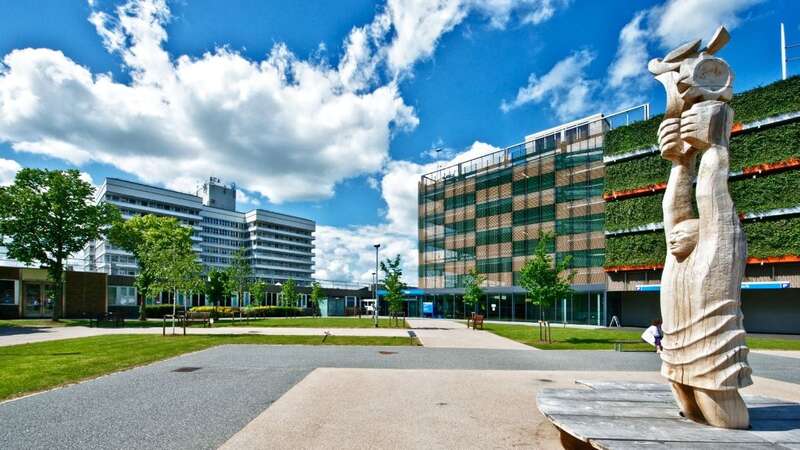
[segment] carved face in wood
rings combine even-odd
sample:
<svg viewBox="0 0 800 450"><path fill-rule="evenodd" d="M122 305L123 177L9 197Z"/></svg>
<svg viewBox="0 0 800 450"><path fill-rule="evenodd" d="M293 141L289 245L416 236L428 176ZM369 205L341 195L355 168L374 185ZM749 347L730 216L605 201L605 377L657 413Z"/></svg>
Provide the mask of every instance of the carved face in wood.
<svg viewBox="0 0 800 450"><path fill-rule="evenodd" d="M689 219L681 222L674 226L669 236L668 242L669 252L681 261L690 255L696 246L698 239L699 220L695 219Z"/></svg>

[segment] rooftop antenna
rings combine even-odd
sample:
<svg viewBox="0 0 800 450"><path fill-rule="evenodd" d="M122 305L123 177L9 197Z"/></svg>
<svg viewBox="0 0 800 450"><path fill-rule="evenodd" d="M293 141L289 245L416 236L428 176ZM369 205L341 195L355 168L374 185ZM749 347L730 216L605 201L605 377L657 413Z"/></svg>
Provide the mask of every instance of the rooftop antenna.
<svg viewBox="0 0 800 450"><path fill-rule="evenodd" d="M787 77L787 62L794 61L800 59L800 57L787 57L787 51L788 49L800 47L800 43L796 43L787 45L786 42L784 22L780 24L781 56L781 62L782 78L784 81Z"/></svg>

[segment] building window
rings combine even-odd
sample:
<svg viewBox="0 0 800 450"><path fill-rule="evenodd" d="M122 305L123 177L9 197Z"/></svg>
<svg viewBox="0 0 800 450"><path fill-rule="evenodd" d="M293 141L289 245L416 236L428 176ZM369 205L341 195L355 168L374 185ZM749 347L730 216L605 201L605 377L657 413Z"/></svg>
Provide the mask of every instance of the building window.
<svg viewBox="0 0 800 450"><path fill-rule="evenodd" d="M13 305L17 304L17 296L16 281L12 280L0 280L0 305Z"/></svg>
<svg viewBox="0 0 800 450"><path fill-rule="evenodd" d="M137 306L137 301L136 288L131 286L108 286L108 302L109 306Z"/></svg>

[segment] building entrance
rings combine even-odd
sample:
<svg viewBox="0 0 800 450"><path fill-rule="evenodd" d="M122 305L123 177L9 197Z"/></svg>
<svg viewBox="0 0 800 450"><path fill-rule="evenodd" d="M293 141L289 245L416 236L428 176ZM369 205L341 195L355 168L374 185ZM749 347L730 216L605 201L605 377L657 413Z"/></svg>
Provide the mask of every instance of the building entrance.
<svg viewBox="0 0 800 450"><path fill-rule="evenodd" d="M52 317L55 300L55 289L53 285L42 283L23 283L23 317L38 318L47 318Z"/></svg>

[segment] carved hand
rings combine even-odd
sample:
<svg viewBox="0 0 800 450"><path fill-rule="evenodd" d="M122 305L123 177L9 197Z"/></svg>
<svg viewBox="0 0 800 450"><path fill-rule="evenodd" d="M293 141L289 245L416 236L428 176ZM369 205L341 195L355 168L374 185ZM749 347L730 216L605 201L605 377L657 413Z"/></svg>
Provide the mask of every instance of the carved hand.
<svg viewBox="0 0 800 450"><path fill-rule="evenodd" d="M730 109L725 103L718 101L706 101L695 104L681 115L680 138L696 149L703 151L714 145L727 146L730 132Z"/></svg>
<svg viewBox="0 0 800 450"><path fill-rule="evenodd" d="M658 136L658 141L662 158L673 161L680 159L683 146L683 142L681 138L681 118L667 118L662 121L659 127Z"/></svg>

